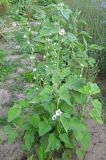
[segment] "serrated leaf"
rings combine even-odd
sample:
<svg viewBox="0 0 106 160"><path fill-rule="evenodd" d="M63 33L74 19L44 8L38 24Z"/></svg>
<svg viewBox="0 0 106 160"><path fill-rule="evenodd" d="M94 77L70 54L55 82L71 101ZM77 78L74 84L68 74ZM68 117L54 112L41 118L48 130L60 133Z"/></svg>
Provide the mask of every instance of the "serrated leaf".
<svg viewBox="0 0 106 160"><path fill-rule="evenodd" d="M46 152L58 150L60 147L60 142L58 138L57 140L57 137L53 134L55 133L53 133L49 135L48 144L47 149L46 147Z"/></svg>
<svg viewBox="0 0 106 160"><path fill-rule="evenodd" d="M25 148L29 151L31 148L34 141L34 133L32 132L25 132L24 138L25 144Z"/></svg>
<svg viewBox="0 0 106 160"><path fill-rule="evenodd" d="M68 88L72 90L72 89L76 91L78 91L84 84L85 83L76 76L70 76L68 79L67 83L66 84Z"/></svg>
<svg viewBox="0 0 106 160"><path fill-rule="evenodd" d="M47 103L43 105L44 109L50 113L51 114L53 114L56 109L56 105L52 103Z"/></svg>
<svg viewBox="0 0 106 160"><path fill-rule="evenodd" d="M40 119L39 115L35 114L31 116L29 116L28 121L34 128L38 128L40 120Z"/></svg>
<svg viewBox="0 0 106 160"><path fill-rule="evenodd" d="M96 85L98 84L94 83L89 82L81 88L79 90L80 93L87 94L91 94L89 95L93 94L97 94L100 93L100 88Z"/></svg>
<svg viewBox="0 0 106 160"><path fill-rule="evenodd" d="M84 155L84 151L81 150L83 149L77 148L76 151L77 157L78 155L79 160L83 160Z"/></svg>
<svg viewBox="0 0 106 160"><path fill-rule="evenodd" d="M65 133L59 135L61 141L65 143L66 144L70 144L70 141L68 135Z"/></svg>
<svg viewBox="0 0 106 160"><path fill-rule="evenodd" d="M79 119L75 117L71 117L69 121L70 125L70 129L73 131L77 132L78 131L86 131L87 129L85 125L80 121L82 120L79 120Z"/></svg>
<svg viewBox="0 0 106 160"><path fill-rule="evenodd" d="M50 124L44 121L43 121L39 123L39 136L42 136L49 132L51 129L51 128Z"/></svg>
<svg viewBox="0 0 106 160"><path fill-rule="evenodd" d="M78 41L77 37L73 34L69 32L68 32L66 37L68 41L73 42Z"/></svg>
<svg viewBox="0 0 106 160"><path fill-rule="evenodd" d="M68 132L70 129L70 123L69 119L70 115L68 113L66 118L66 114L62 114L60 117L60 121L65 131L68 133Z"/></svg>
<svg viewBox="0 0 106 160"><path fill-rule="evenodd" d="M55 71L52 76L52 80L53 84L58 85L61 83L61 79L60 72L56 71Z"/></svg>
<svg viewBox="0 0 106 160"><path fill-rule="evenodd" d="M70 74L70 68L68 66L67 68L63 68L62 71L62 78L64 78Z"/></svg>
<svg viewBox="0 0 106 160"><path fill-rule="evenodd" d="M61 105L61 109L64 113L68 113L73 114L74 112L74 111L73 107L69 105L64 102L61 102L63 103L59 105Z"/></svg>
<svg viewBox="0 0 106 160"><path fill-rule="evenodd" d="M97 99L94 99L92 102L92 104L94 108L91 109L90 114L91 117L96 120L96 122L100 123L98 124L103 124L102 117L101 119L102 106L101 102Z"/></svg>
<svg viewBox="0 0 106 160"><path fill-rule="evenodd" d="M86 94L78 93L80 92L75 92L74 94L73 92L74 99L77 104L82 104L80 105L87 104L88 100L88 96Z"/></svg>
<svg viewBox="0 0 106 160"><path fill-rule="evenodd" d="M4 129L4 131L8 136L8 143L10 144L14 143L14 142L16 139L18 135L17 131L13 128L11 126L7 125Z"/></svg>
<svg viewBox="0 0 106 160"><path fill-rule="evenodd" d="M74 132L75 137L78 142L79 142L81 147L83 150L87 150L89 146L90 140L90 136L88 131L87 130L85 131L80 131Z"/></svg>
<svg viewBox="0 0 106 160"><path fill-rule="evenodd" d="M41 145L37 150L37 153L39 160L45 160L45 154L44 149Z"/></svg>
<svg viewBox="0 0 106 160"><path fill-rule="evenodd" d="M64 100L67 104L71 106L71 104L69 92L67 89L66 85L64 85L60 87L59 92L60 99Z"/></svg>
<svg viewBox="0 0 106 160"><path fill-rule="evenodd" d="M20 106L13 106L15 107L11 107L8 112L8 122L10 122L14 120L20 116L21 110Z"/></svg>
<svg viewBox="0 0 106 160"><path fill-rule="evenodd" d="M61 13L66 20L68 20L70 16L70 14L73 12L69 9L63 9L62 8Z"/></svg>

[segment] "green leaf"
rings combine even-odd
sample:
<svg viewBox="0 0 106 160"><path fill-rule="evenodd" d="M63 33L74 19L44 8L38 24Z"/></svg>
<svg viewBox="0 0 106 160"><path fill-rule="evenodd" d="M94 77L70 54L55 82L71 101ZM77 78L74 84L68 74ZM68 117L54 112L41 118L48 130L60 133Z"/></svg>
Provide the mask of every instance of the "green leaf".
<svg viewBox="0 0 106 160"><path fill-rule="evenodd" d="M67 113L74 114L74 110L73 107L69 105L64 102L63 101L61 105L60 103L61 109L64 113Z"/></svg>
<svg viewBox="0 0 106 160"><path fill-rule="evenodd" d="M43 86L45 87L41 90L40 95L43 96L52 94L52 89L50 85L45 85L47 86Z"/></svg>
<svg viewBox="0 0 106 160"><path fill-rule="evenodd" d="M20 116L21 110L20 106L15 105L15 106L10 108L8 112L8 122L10 122L14 120Z"/></svg>
<svg viewBox="0 0 106 160"><path fill-rule="evenodd" d="M90 136L88 131L87 130L85 131L80 131L74 132L75 137L78 142L79 142L81 147L83 150L87 150L89 146L90 140Z"/></svg>
<svg viewBox="0 0 106 160"><path fill-rule="evenodd" d="M89 95L100 93L100 88L96 85L98 84L94 83L89 82L81 88L79 90L80 93L87 94L91 94Z"/></svg>
<svg viewBox="0 0 106 160"><path fill-rule="evenodd" d="M69 121L70 127L71 130L76 132L81 131L86 131L87 129L85 125L80 121L82 120L79 120L79 119L75 117L71 117Z"/></svg>
<svg viewBox="0 0 106 160"><path fill-rule="evenodd" d="M73 34L69 32L68 32L66 36L66 39L71 42L73 42L78 41L77 37Z"/></svg>
<svg viewBox="0 0 106 160"><path fill-rule="evenodd" d="M60 143L59 138L58 140L54 133L53 133L49 135L48 145L46 149L46 152L55 151L56 150L57 151L60 147Z"/></svg>
<svg viewBox="0 0 106 160"><path fill-rule="evenodd" d="M50 124L44 121L43 121L39 123L39 136L42 136L49 132L51 129L51 128Z"/></svg>
<svg viewBox="0 0 106 160"><path fill-rule="evenodd" d="M28 107L29 103L30 102L26 99L20 99L22 100L18 101L18 105L22 107L20 108L24 108Z"/></svg>
<svg viewBox="0 0 106 160"><path fill-rule="evenodd" d="M29 115L28 121L34 128L38 128L40 120L40 119L39 115L35 114L30 116Z"/></svg>
<svg viewBox="0 0 106 160"><path fill-rule="evenodd" d="M77 157L78 155L79 160L83 160L84 156L84 151L81 150L83 149L77 148L76 151Z"/></svg>
<svg viewBox="0 0 106 160"><path fill-rule="evenodd" d="M37 153L39 160L45 160L45 155L44 148L41 146L40 146L37 151Z"/></svg>
<svg viewBox="0 0 106 160"><path fill-rule="evenodd" d="M102 106L101 102L97 99L94 99L92 102L92 104L94 108L91 109L90 114L91 117L96 120L96 122L100 123L98 124L103 124L103 122L101 118Z"/></svg>
<svg viewBox="0 0 106 160"><path fill-rule="evenodd" d="M67 150L63 152L62 156L62 160L71 160L71 151L67 149Z"/></svg>
<svg viewBox="0 0 106 160"><path fill-rule="evenodd" d="M61 13L66 20L68 20L70 16L70 14L73 12L71 10L67 8L68 9L63 9L62 8Z"/></svg>
<svg viewBox="0 0 106 160"><path fill-rule="evenodd" d="M25 144L25 148L29 151L31 148L34 141L34 133L32 132L25 132L24 138Z"/></svg>
<svg viewBox="0 0 106 160"><path fill-rule="evenodd" d="M94 66L96 62L96 60L94 58L90 57L89 56L88 61L88 62L91 67L95 67Z"/></svg>
<svg viewBox="0 0 106 160"><path fill-rule="evenodd" d="M18 135L17 131L13 128L11 126L7 125L4 129L4 131L8 136L8 143L10 144L14 143L14 142L16 139Z"/></svg>
<svg viewBox="0 0 106 160"><path fill-rule="evenodd" d="M100 51L104 49L104 47L96 45L97 44L91 44L90 47L90 49L95 50L99 50Z"/></svg>
<svg viewBox="0 0 106 160"><path fill-rule="evenodd" d="M84 84L85 83L76 76L70 76L68 79L68 80L66 84L68 88L72 90L72 89L78 91Z"/></svg>
<svg viewBox="0 0 106 160"><path fill-rule="evenodd" d="M50 113L51 114L53 114L56 109L56 108L55 104L51 103L45 103L47 104L43 104L44 109Z"/></svg>
<svg viewBox="0 0 106 160"><path fill-rule="evenodd" d="M69 122L70 115L68 114L62 114L60 117L60 121L65 131L68 132L70 129L70 120ZM67 116L66 117L66 115L67 115Z"/></svg>
<svg viewBox="0 0 106 160"><path fill-rule="evenodd" d="M93 38L85 31L81 31L79 34L83 36L89 38Z"/></svg>
<svg viewBox="0 0 106 160"><path fill-rule="evenodd" d="M70 141L68 135L65 133L59 135L61 141L65 143L66 144L70 144Z"/></svg>
<svg viewBox="0 0 106 160"><path fill-rule="evenodd" d="M53 84L57 85L58 86L61 82L61 76L59 71L55 71L52 76L52 80Z"/></svg>
<svg viewBox="0 0 106 160"><path fill-rule="evenodd" d="M74 94L73 92L74 99L76 103L83 105L83 104L87 104L88 100L88 96L86 94L78 93L80 92L75 92Z"/></svg>
<svg viewBox="0 0 106 160"><path fill-rule="evenodd" d="M62 78L63 78L67 77L70 73L70 68L68 66L67 68L63 68L62 71Z"/></svg>
<svg viewBox="0 0 106 160"><path fill-rule="evenodd" d="M71 106L71 104L70 97L71 97L68 90L67 89L66 85L64 85L60 87L59 92L60 99L64 100L67 104Z"/></svg>

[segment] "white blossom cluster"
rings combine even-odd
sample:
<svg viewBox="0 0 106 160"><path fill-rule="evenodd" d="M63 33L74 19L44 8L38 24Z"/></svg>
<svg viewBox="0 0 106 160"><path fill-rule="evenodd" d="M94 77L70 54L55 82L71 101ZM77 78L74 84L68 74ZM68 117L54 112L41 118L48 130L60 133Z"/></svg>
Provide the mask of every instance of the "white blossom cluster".
<svg viewBox="0 0 106 160"><path fill-rule="evenodd" d="M62 113L63 112L59 109L57 110L56 110L54 115L52 116L52 120L56 120L58 116L59 117Z"/></svg>

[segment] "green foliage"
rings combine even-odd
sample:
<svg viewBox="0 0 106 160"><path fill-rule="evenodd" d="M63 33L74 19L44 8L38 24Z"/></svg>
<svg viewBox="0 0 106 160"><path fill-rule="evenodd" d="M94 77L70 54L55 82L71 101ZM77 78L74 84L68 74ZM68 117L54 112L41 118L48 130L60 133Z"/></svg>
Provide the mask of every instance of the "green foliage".
<svg viewBox="0 0 106 160"><path fill-rule="evenodd" d="M101 72L105 72L106 65L105 61L106 57L106 47L105 43L106 39L105 32L105 25L103 23L106 14L106 10L101 7L101 0L96 0L91 2L90 0L64 0L65 3L69 5L71 9L75 11L76 10L81 11L81 15L80 16L84 21L81 20L80 22L80 26L79 24L78 29L82 31L83 30L89 33L92 37L92 40L91 38L90 43L92 43L100 45L105 48L101 51L93 51L93 54L91 51L91 53L98 63L100 73ZM91 46L95 49L96 46L94 45ZM86 23L86 25L82 25L85 23ZM101 48L102 47L98 48L101 49Z"/></svg>
<svg viewBox="0 0 106 160"><path fill-rule="evenodd" d="M87 108L88 105L91 105L90 116L98 122L102 124L101 115L101 111L102 107L101 103L97 100L93 99L93 96L99 93L100 90L96 83L89 82L85 75L85 72L89 67L94 68L96 61L89 54L90 50L101 49L101 47L93 44L92 46L88 42L89 38L92 38L84 31L80 32L78 31L76 23L78 23L79 16L79 12L72 13L70 9L62 3L58 4L52 4L48 6L43 8L43 11L47 17L43 17L42 21L39 25L39 28L35 28L28 23L24 21L23 24L23 28L24 32L21 35L24 41L22 45L26 51L28 48L31 55L32 66L33 68L31 71L35 82L32 87L27 90L27 99L20 100L19 102L9 109L8 114L8 122L12 131L18 131L24 140L24 148L28 153L36 155L39 160L55 159L53 158L54 152L57 152L63 160L68 156L67 160L70 159L71 151L74 151L80 160L82 160L85 152L89 145L90 138L86 123L85 115L88 113ZM36 45L40 47L39 54L37 48L36 50ZM69 17L72 22L70 27L69 21ZM36 147L36 143L38 150L32 149ZM52 16L47 14L52 12ZM35 37L34 31L36 31L36 35ZM17 134L14 133L14 138ZM26 48L24 45L25 43L27 46ZM68 154L70 148L70 155ZM7 132L8 135L8 129Z"/></svg>
<svg viewBox="0 0 106 160"><path fill-rule="evenodd" d="M15 64L5 61L2 59L0 61L0 81L2 81L6 79L9 73L13 73L11 72L15 71L16 67L15 69Z"/></svg>

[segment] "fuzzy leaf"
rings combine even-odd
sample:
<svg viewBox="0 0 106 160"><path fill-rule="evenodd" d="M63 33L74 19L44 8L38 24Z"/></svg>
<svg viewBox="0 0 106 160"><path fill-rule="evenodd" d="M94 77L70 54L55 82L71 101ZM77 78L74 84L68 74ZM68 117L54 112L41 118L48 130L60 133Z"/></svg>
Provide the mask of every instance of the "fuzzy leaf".
<svg viewBox="0 0 106 160"><path fill-rule="evenodd" d="M31 125L35 128L38 128L40 120L40 119L39 115L35 114L30 116L29 116L28 120Z"/></svg>
<svg viewBox="0 0 106 160"><path fill-rule="evenodd" d="M58 138L57 140L57 137L53 134L55 133L53 133L49 135L48 145L46 149L46 152L58 150L60 147L60 142Z"/></svg>
<svg viewBox="0 0 106 160"><path fill-rule="evenodd" d="M62 114L60 117L60 121L65 131L68 132L70 129L70 120L69 122L70 115L68 114ZM66 115L67 115L67 116L66 117Z"/></svg>
<svg viewBox="0 0 106 160"><path fill-rule="evenodd" d="M61 134L60 133L60 137L59 135L61 141L65 143L66 144L70 144L70 141L68 135L65 133Z"/></svg>
<svg viewBox="0 0 106 160"><path fill-rule="evenodd" d="M70 76L68 79L67 83L66 84L69 89L72 89L78 91L84 84L85 83L76 76Z"/></svg>
<svg viewBox="0 0 106 160"><path fill-rule="evenodd" d="M61 13L66 20L68 20L70 16L70 14L73 12L69 9L63 9L62 8Z"/></svg>
<svg viewBox="0 0 106 160"><path fill-rule="evenodd" d="M103 122L101 118L102 106L101 102L97 99L94 99L92 102L92 104L94 108L92 108L92 110L90 112L90 116L94 119L100 124L103 124Z"/></svg>
<svg viewBox="0 0 106 160"><path fill-rule="evenodd" d="M66 102L67 104L71 106L70 96L68 91L65 85L64 85L62 86L61 86L59 90L59 94L60 98Z"/></svg>
<svg viewBox="0 0 106 160"><path fill-rule="evenodd" d="M100 88L96 85L98 84L94 83L88 82L87 85L85 85L80 89L79 90L80 93L87 94L91 94L89 95L94 94L100 93Z"/></svg>
<svg viewBox="0 0 106 160"><path fill-rule="evenodd" d="M13 106L15 107L11 107L8 112L8 122L10 122L19 117L21 112L21 110L20 106Z"/></svg>
<svg viewBox="0 0 106 160"><path fill-rule="evenodd" d="M25 146L28 151L30 150L34 141L34 133L32 132L26 132L24 136L25 144Z"/></svg>
<svg viewBox="0 0 106 160"><path fill-rule="evenodd" d="M49 132L51 129L51 128L50 124L44 121L43 121L39 123L39 136L42 136Z"/></svg>

